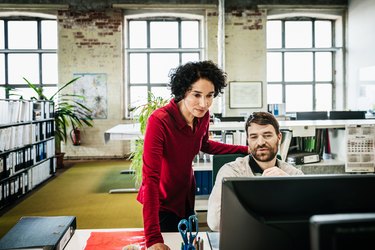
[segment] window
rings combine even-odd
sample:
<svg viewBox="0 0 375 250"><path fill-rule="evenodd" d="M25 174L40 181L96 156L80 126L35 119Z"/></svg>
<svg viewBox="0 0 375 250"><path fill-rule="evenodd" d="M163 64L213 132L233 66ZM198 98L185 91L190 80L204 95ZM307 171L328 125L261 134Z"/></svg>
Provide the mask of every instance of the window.
<svg viewBox="0 0 375 250"><path fill-rule="evenodd" d="M126 64L126 74L127 91L126 100L128 116L133 108L146 103L147 99L147 94L150 90L156 96L160 96L166 98L170 98L170 90L167 86L169 82L169 73L171 69L176 67L189 61L199 61L202 57L201 20L197 18L167 17L138 18L128 18L126 21L127 25Z"/></svg>
<svg viewBox="0 0 375 250"><path fill-rule="evenodd" d="M334 77L335 54L337 50L334 43L334 21L330 20L310 18L289 18L291 19L269 20L267 24L267 81L268 103L285 103L286 112L332 110L333 106L335 78Z"/></svg>
<svg viewBox="0 0 375 250"><path fill-rule="evenodd" d="M58 79L57 56L57 22L53 19L34 17L13 17L0 17L0 86L5 87L0 89L0 98L11 98L18 99L20 95L25 99L35 96L35 92L29 88L23 77L33 83L44 87L45 94L52 93L56 90ZM9 88L16 89L9 92Z"/></svg>

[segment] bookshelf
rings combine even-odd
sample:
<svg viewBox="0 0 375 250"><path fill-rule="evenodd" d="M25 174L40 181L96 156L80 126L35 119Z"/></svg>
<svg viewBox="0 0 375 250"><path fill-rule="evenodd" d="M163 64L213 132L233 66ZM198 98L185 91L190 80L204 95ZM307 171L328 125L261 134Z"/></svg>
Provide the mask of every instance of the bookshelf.
<svg viewBox="0 0 375 250"><path fill-rule="evenodd" d="M56 170L55 164L54 117L54 107L53 102L48 101L22 100L0 99L0 209L10 205L40 184L52 176Z"/></svg>

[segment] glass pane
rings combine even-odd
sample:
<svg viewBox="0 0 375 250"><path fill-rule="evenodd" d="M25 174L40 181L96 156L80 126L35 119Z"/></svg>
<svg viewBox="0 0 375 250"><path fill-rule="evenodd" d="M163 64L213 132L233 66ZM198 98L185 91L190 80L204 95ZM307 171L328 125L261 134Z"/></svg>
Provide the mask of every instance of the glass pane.
<svg viewBox="0 0 375 250"><path fill-rule="evenodd" d="M33 97L38 98L38 96L35 91L30 88L26 87L24 88L17 88L13 91L12 91L10 96L8 97L11 99L19 99L22 95L22 98L26 100L30 100Z"/></svg>
<svg viewBox="0 0 375 250"><path fill-rule="evenodd" d="M332 22L330 21L316 21L315 24L315 47L331 47L332 45Z"/></svg>
<svg viewBox="0 0 375 250"><path fill-rule="evenodd" d="M42 74L43 84L57 84L58 82L58 76L57 55L55 54L42 54Z"/></svg>
<svg viewBox="0 0 375 250"><path fill-rule="evenodd" d="M0 99L5 99L6 97L5 93L5 89L4 88L0 88Z"/></svg>
<svg viewBox="0 0 375 250"><path fill-rule="evenodd" d="M268 21L267 24L267 48L281 48L282 46L282 22L280 21Z"/></svg>
<svg viewBox="0 0 375 250"><path fill-rule="evenodd" d="M129 55L129 70L130 68L129 76L130 82L131 84L142 83L147 83L147 54L133 53Z"/></svg>
<svg viewBox="0 0 375 250"><path fill-rule="evenodd" d="M19 99L20 96L24 97L22 98L28 100L29 100L32 98L38 98L36 92L30 88L26 87L22 88L16 88L12 93L14 94L9 97L12 99ZM52 95L56 93L57 89L57 87L44 87L43 90L44 95L48 98L48 99L52 97Z"/></svg>
<svg viewBox="0 0 375 250"><path fill-rule="evenodd" d="M129 48L147 48L147 25L146 21L130 21L129 24Z"/></svg>
<svg viewBox="0 0 375 250"><path fill-rule="evenodd" d="M5 84L5 58L4 54L0 54L0 84Z"/></svg>
<svg viewBox="0 0 375 250"><path fill-rule="evenodd" d="M150 23L150 38L151 48L178 48L178 23L169 21L167 22L157 21L155 21Z"/></svg>
<svg viewBox="0 0 375 250"><path fill-rule="evenodd" d="M48 98L51 98L53 94L54 95L58 89L57 87L43 87L43 91L44 95Z"/></svg>
<svg viewBox="0 0 375 250"><path fill-rule="evenodd" d="M285 81L312 81L313 79L313 54L309 52L302 52L300 53L292 52L290 53L285 53Z"/></svg>
<svg viewBox="0 0 375 250"><path fill-rule="evenodd" d="M267 53L267 81L270 82L281 82L282 80L282 53L275 53L271 52L273 53Z"/></svg>
<svg viewBox="0 0 375 250"><path fill-rule="evenodd" d="M4 49L5 48L4 45L4 21L0 20L0 49Z"/></svg>
<svg viewBox="0 0 375 250"><path fill-rule="evenodd" d="M200 61L199 54L200 53L183 53L181 56L181 63L184 64L188 62L195 62Z"/></svg>
<svg viewBox="0 0 375 250"><path fill-rule="evenodd" d="M332 109L332 85L330 84L317 84L316 87L316 110L320 111L324 110L324 111L328 110L328 111Z"/></svg>
<svg viewBox="0 0 375 250"><path fill-rule="evenodd" d="M134 108L144 104L147 102L147 87L145 86L131 86L130 89L130 107Z"/></svg>
<svg viewBox="0 0 375 250"><path fill-rule="evenodd" d="M332 56L331 52L317 52L316 55L316 80L319 81L332 81Z"/></svg>
<svg viewBox="0 0 375 250"><path fill-rule="evenodd" d="M159 97L159 96L163 98L164 99L170 99L171 97L171 90L167 87L152 87L151 90L155 97Z"/></svg>
<svg viewBox="0 0 375 250"><path fill-rule="evenodd" d="M11 49L37 49L37 22L35 21L9 21L8 24L8 47Z"/></svg>
<svg viewBox="0 0 375 250"><path fill-rule="evenodd" d="M169 81L169 74L170 70L179 66L179 55L176 53L152 53L154 54L150 54L150 82L153 83L168 83Z"/></svg>
<svg viewBox="0 0 375 250"><path fill-rule="evenodd" d="M183 21L181 24L182 32L181 30L182 42L182 48L198 48L199 46L199 22L197 21Z"/></svg>
<svg viewBox="0 0 375 250"><path fill-rule="evenodd" d="M285 47L288 48L311 48L312 46L312 22L310 21L286 21L285 24Z"/></svg>
<svg viewBox="0 0 375 250"><path fill-rule="evenodd" d="M9 65L8 63L9 71L8 69L9 77L9 84L27 84L23 78L23 77L32 83L39 84L39 66L38 54L9 54L8 58Z"/></svg>
<svg viewBox="0 0 375 250"><path fill-rule="evenodd" d="M280 84L267 84L267 103L270 104L283 103L282 98L282 85Z"/></svg>
<svg viewBox="0 0 375 250"><path fill-rule="evenodd" d="M42 45L42 49L57 49L57 37L58 39L57 32L57 23L58 22L50 20L52 21L42 21L41 24L41 29Z"/></svg>
<svg viewBox="0 0 375 250"><path fill-rule="evenodd" d="M286 112L308 111L312 111L313 110L312 89L312 85L287 85L286 88Z"/></svg>

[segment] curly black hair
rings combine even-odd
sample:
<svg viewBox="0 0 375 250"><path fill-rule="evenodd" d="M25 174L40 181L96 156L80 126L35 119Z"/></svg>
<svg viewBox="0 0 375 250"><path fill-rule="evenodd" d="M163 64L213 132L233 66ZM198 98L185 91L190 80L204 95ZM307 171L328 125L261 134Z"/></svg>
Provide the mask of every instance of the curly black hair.
<svg viewBox="0 0 375 250"><path fill-rule="evenodd" d="M191 90L193 84L200 79L204 79L208 80L212 82L214 86L214 97L216 97L219 93L223 93L223 88L227 86L226 79L227 81L227 76L225 72L220 69L216 64L211 61L200 61L198 62L189 62L174 69L169 73L170 81L169 88L170 86L172 94L174 97L176 102L178 102L184 98L187 91Z"/></svg>

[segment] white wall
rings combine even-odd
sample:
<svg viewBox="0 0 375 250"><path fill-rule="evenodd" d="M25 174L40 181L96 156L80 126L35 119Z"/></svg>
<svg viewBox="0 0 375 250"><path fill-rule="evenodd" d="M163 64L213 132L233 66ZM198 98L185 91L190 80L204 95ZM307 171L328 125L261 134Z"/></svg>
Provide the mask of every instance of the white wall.
<svg viewBox="0 0 375 250"><path fill-rule="evenodd" d="M375 1L371 0L349 0L348 16L347 49L347 105L347 109L356 110L366 110L370 108L374 108L375 102L375 80L373 84L364 84L360 82L359 76L359 72L361 68L375 65Z"/></svg>

